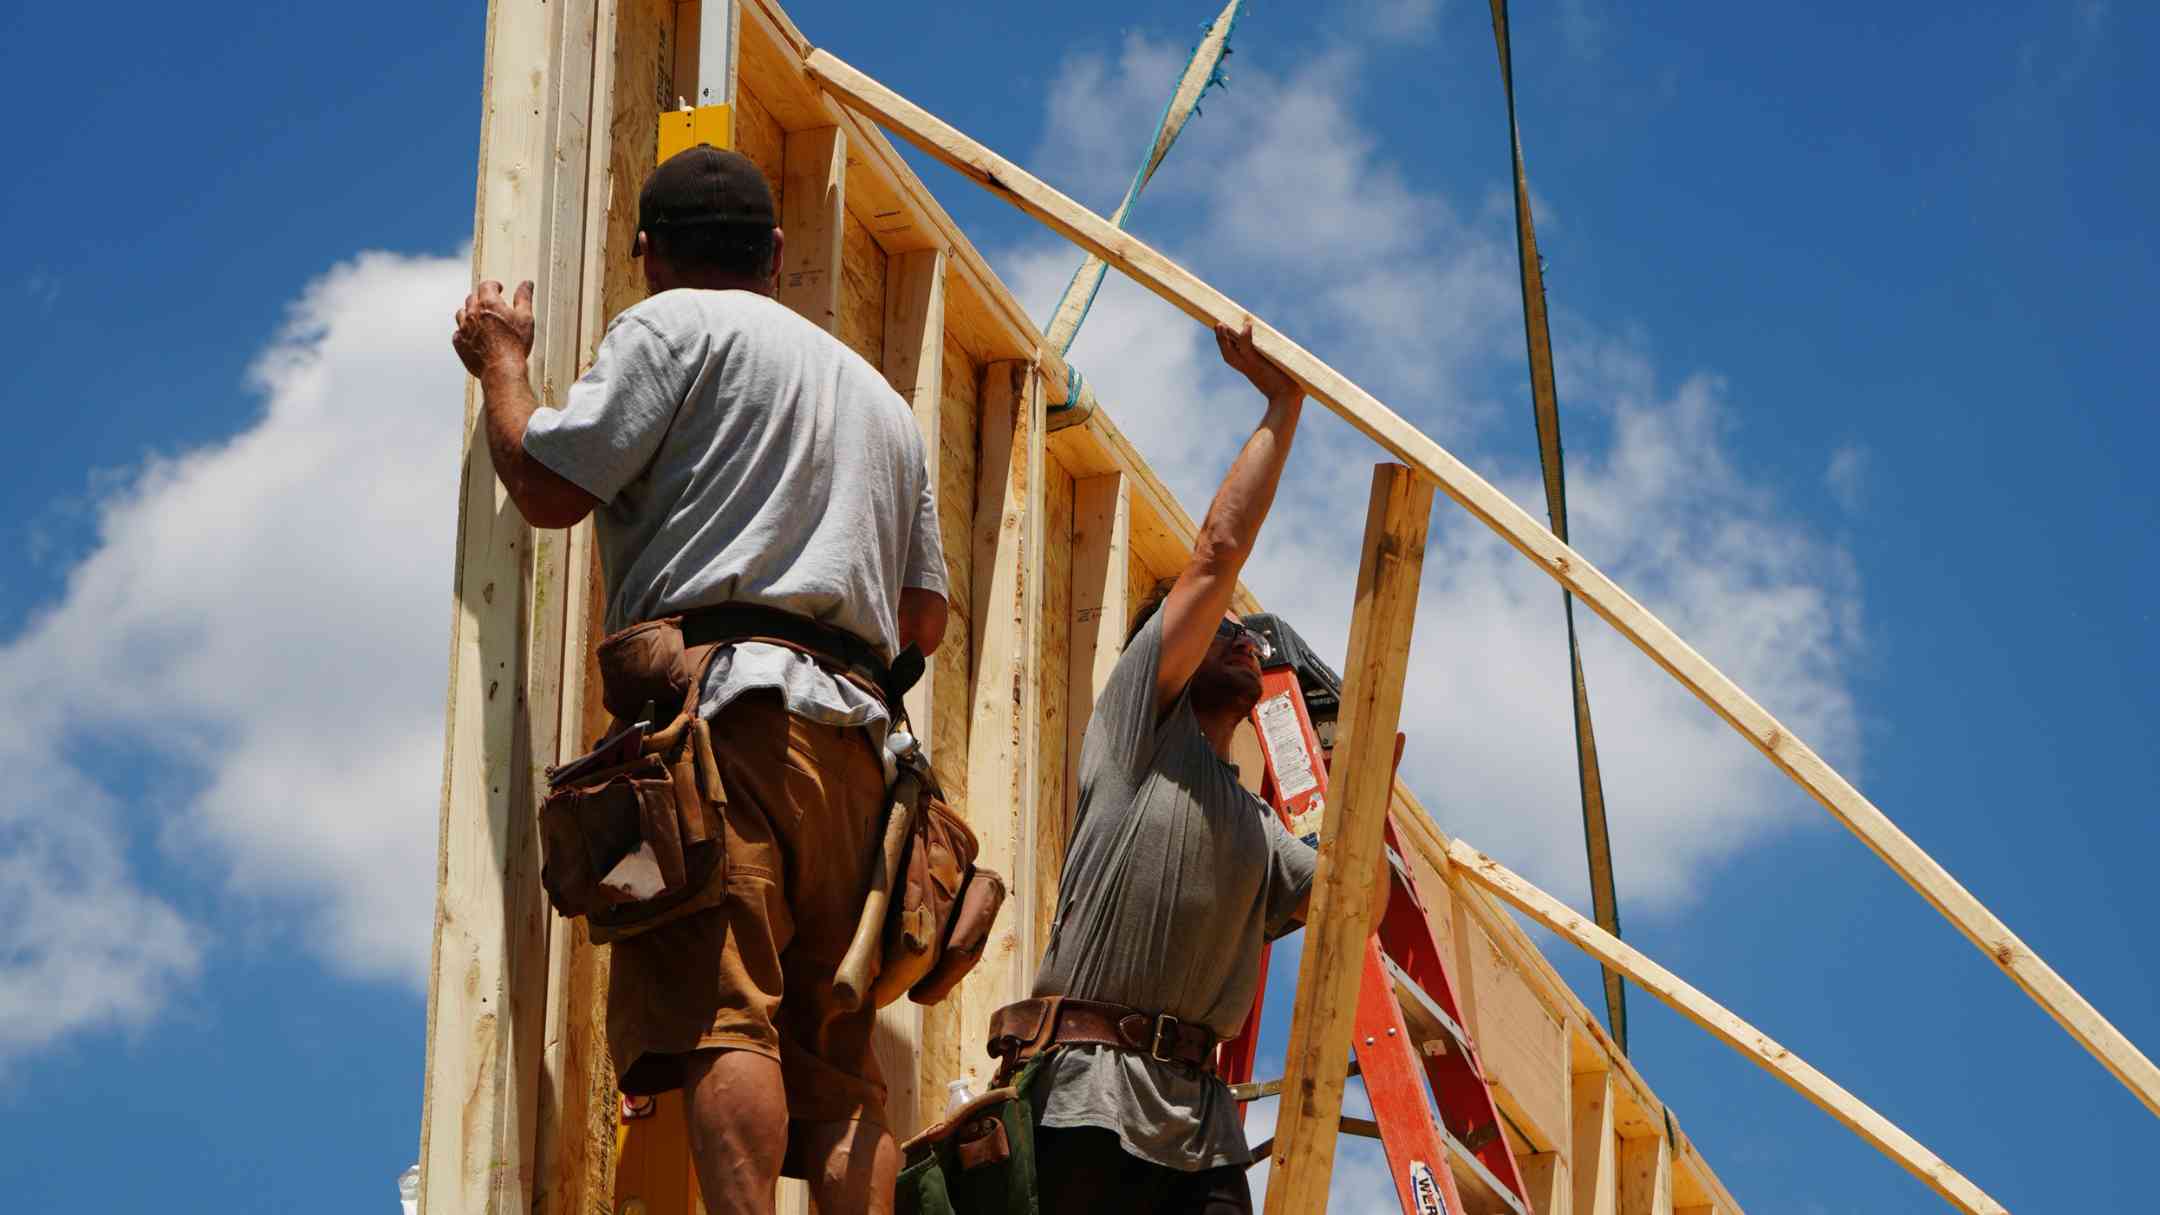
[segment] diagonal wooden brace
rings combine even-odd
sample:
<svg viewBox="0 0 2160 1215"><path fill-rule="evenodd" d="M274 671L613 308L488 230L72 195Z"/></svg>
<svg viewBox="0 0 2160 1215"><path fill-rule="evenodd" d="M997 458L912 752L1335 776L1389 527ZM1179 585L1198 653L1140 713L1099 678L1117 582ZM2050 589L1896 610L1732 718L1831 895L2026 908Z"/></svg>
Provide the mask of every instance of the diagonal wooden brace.
<svg viewBox="0 0 2160 1215"><path fill-rule="evenodd" d="M1383 464L1375 469L1356 590L1340 722L1300 968L1266 1206L1267 1215L1324 1211L1339 1126L1347 1067L1372 921L1372 882L1387 880L1381 857L1393 787L1395 744L1432 500L1432 487L1401 465Z"/></svg>
<svg viewBox="0 0 2160 1215"><path fill-rule="evenodd" d="M2160 1116L2160 1069L2088 1001L1829 764L1649 611L1531 515L1449 452L1347 378L1260 319L1252 317L1255 346L1300 382L1310 394L1439 488L1595 611L1744 736L1860 839L1996 964L2154 1113ZM829 93L1102 259L1203 324L1243 325L1250 313L1186 269L829 53L811 50L802 65Z"/></svg>

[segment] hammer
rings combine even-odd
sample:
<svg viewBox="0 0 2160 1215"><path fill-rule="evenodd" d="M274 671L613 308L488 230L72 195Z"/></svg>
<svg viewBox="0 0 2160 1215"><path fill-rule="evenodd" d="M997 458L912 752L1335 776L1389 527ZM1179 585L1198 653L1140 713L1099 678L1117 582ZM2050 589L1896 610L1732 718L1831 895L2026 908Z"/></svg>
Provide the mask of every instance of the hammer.
<svg viewBox="0 0 2160 1215"><path fill-rule="evenodd" d="M843 1008L851 1011L860 1008L876 977L883 929L903 854L913 829L922 777L914 765L920 746L905 731L895 731L888 742L900 762L900 772L892 790L884 828L870 875L870 886L854 936L835 974L834 988Z"/></svg>

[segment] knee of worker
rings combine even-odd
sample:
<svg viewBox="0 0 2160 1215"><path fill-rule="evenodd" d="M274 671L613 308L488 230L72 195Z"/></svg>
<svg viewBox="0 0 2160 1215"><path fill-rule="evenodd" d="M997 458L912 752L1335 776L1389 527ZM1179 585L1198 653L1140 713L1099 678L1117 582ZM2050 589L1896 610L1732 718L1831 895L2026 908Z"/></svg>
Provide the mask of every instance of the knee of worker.
<svg viewBox="0 0 2160 1215"><path fill-rule="evenodd" d="M824 1193L852 1190L879 1181L881 1173L886 1184L897 1170L899 1152L894 1138L885 1127L867 1121L797 1121L790 1124L788 1163L801 1167L787 1170L790 1175L800 1175Z"/></svg>

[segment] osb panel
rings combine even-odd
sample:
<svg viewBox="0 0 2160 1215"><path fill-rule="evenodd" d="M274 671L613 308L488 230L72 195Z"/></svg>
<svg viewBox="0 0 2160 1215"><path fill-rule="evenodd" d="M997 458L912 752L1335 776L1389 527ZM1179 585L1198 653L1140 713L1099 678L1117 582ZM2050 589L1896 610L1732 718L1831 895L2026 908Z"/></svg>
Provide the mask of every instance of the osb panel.
<svg viewBox="0 0 2160 1215"><path fill-rule="evenodd" d="M738 91L734 119L736 144L739 150L756 164L773 188L777 204L783 181L785 132L762 100L745 83Z"/></svg>
<svg viewBox="0 0 2160 1215"><path fill-rule="evenodd" d="M1070 763L1068 731L1073 552L1074 479L1061 463L1046 455L1044 483L1044 529L1038 682L1040 711L1036 880L1036 941L1047 942L1071 823L1071 808L1066 804Z"/></svg>
<svg viewBox="0 0 2160 1215"><path fill-rule="evenodd" d="M979 368L948 334L944 345L939 437L939 486L940 536L949 574L949 617L945 642L938 654L939 676L934 689L933 722L934 757L952 797L964 800L971 714L970 691L972 684L973 520L979 420Z"/></svg>
<svg viewBox="0 0 2160 1215"><path fill-rule="evenodd" d="M656 162L658 115L671 100L673 69L673 6L670 0L621 0L618 16L609 138L609 185L602 290L603 312L609 320L647 295L641 263L629 255L636 235L637 195Z"/></svg>
<svg viewBox="0 0 2160 1215"><path fill-rule="evenodd" d="M1470 970L1471 998L1475 1004L1471 1029L1488 1074L1499 1083L1498 1096L1503 1109L1537 1140L1539 1150L1551 1150L1563 1141L1568 1128L1567 1043L1562 1025L1549 1014L1511 960L1504 956L1480 926L1460 923L1462 952Z"/></svg>
<svg viewBox="0 0 2160 1215"><path fill-rule="evenodd" d="M837 336L875 367L882 367L884 311L886 298L887 258L868 230L852 212L846 212L843 223L842 279L837 314Z"/></svg>

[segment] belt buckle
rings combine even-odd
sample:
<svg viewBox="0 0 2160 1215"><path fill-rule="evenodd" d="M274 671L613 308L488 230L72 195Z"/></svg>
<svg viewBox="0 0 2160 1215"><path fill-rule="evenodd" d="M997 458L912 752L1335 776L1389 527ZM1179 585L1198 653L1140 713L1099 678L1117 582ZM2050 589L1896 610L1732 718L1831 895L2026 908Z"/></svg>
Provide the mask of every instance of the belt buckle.
<svg viewBox="0 0 2160 1215"><path fill-rule="evenodd" d="M1174 1058L1163 1053L1162 1046L1165 1036L1174 1029L1182 1027L1182 1022L1177 1018L1166 1013L1157 1015L1149 1051L1150 1057L1157 1062L1168 1063L1177 1062Z"/></svg>

